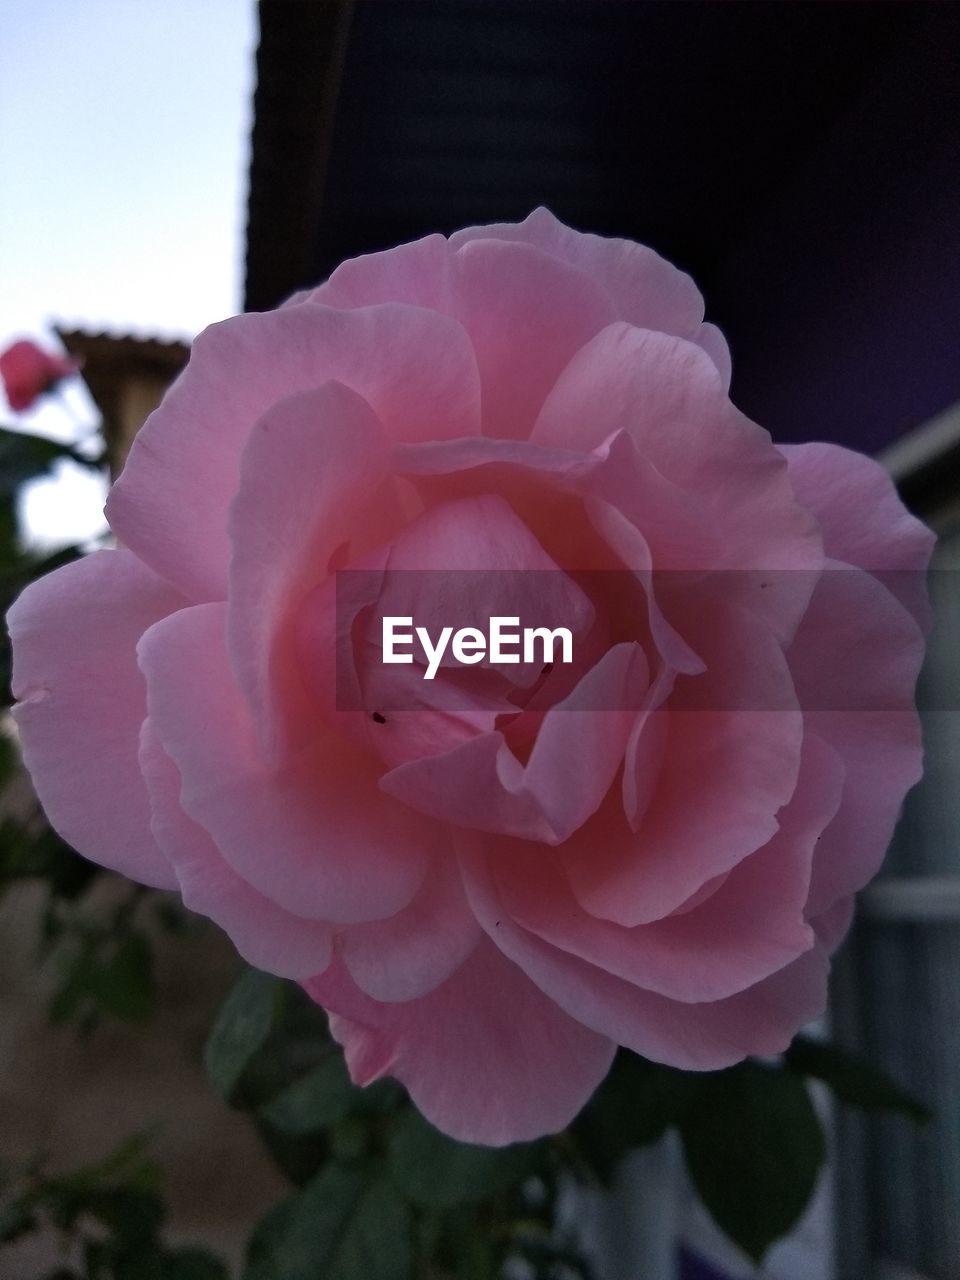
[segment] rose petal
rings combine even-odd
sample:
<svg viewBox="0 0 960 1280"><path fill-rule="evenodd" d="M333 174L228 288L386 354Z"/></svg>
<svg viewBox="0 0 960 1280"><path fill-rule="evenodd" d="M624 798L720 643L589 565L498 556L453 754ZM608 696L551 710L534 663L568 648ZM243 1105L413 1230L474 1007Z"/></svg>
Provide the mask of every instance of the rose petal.
<svg viewBox="0 0 960 1280"><path fill-rule="evenodd" d="M936 536L903 506L888 472L874 460L827 442L779 447L788 462L790 479L799 500L816 515L822 527L826 554L834 559L874 572L903 604L926 632L933 618L926 589L926 572Z"/></svg>
<svg viewBox="0 0 960 1280"><path fill-rule="evenodd" d="M389 919L346 927L339 936L339 948L347 971L360 989L375 1000L386 1002L405 1002L423 997L448 979L470 955L483 933L467 904L456 859L450 852L435 859L412 903Z"/></svg>
<svg viewBox="0 0 960 1280"><path fill-rule="evenodd" d="M707 620L712 609L734 604L758 616L783 643L789 643L807 607L823 563L819 530L808 515L793 508L777 511L777 499L785 481L784 473L765 477L773 483L765 501L733 490L726 495L686 490L664 478L625 431L617 432L606 444L607 459L579 482L592 523L626 567L646 570L650 596L661 601L671 596L697 599L701 617L697 630L710 625ZM758 491L764 487L763 476L756 476ZM691 669L674 659L677 669Z"/></svg>
<svg viewBox="0 0 960 1280"><path fill-rule="evenodd" d="M225 646L225 605L212 604L193 607L150 629L139 644L139 658L147 679L149 715L160 741L182 774L181 804L187 814L207 830L228 864L249 884L285 909L306 918L351 923L388 917L408 905L422 882L428 858L442 843L442 831L377 792L375 762L360 748L320 726L313 744L271 770L259 756L249 710L231 679Z"/></svg>
<svg viewBox="0 0 960 1280"><path fill-rule="evenodd" d="M391 541L388 554L388 569L373 618L375 639L382 635L382 616L408 616L436 640L444 626L473 627L487 633L491 617L517 617L517 628L565 626L576 637L590 629L595 610L581 588L558 566L501 496L489 494L438 505L413 521ZM488 662L488 666L519 685L533 684L541 664ZM460 665L449 647L441 661L441 669ZM412 656L425 664L426 656L416 640Z"/></svg>
<svg viewBox="0 0 960 1280"><path fill-rule="evenodd" d="M374 608L382 591L390 548L381 551L382 566L355 571L341 571L326 580L306 598L298 612L295 638L299 667L312 695L311 702L330 725L381 758L391 768L410 759L436 754L495 727L497 716L517 711L505 695L510 686L494 675L493 688L471 668L472 681L455 683L442 678L426 681L423 666L383 664L382 636L369 634L372 625L365 618L382 613Z"/></svg>
<svg viewBox="0 0 960 1280"><path fill-rule="evenodd" d="M685 569L754 567L756 560L743 554L762 529L763 568L802 569L819 568L820 534L812 518L796 501L783 459L766 432L735 409L711 360L694 343L618 323L609 326L581 349L556 382L539 414L531 440L550 448L592 448L622 431L634 439L641 457L669 481L699 498L702 520L713 520L716 536L714 556L705 564L686 563ZM669 524L657 529L641 518L638 523L660 563L659 544L669 541ZM735 559L723 547L733 544Z"/></svg>
<svg viewBox="0 0 960 1280"><path fill-rule="evenodd" d="M600 805L622 761L624 748L649 675L644 656L638 645L625 643L613 646L599 663L580 681L572 693L547 712L526 766L511 752L500 732L484 734L440 756L427 757L397 767L381 778L381 790L424 812L457 825L556 844L566 840Z"/></svg>
<svg viewBox="0 0 960 1280"><path fill-rule="evenodd" d="M692 340L705 351L712 361L720 375L725 390L729 391L732 374L732 363L729 348L725 338L721 330L711 323L703 323L692 337Z"/></svg>
<svg viewBox="0 0 960 1280"><path fill-rule="evenodd" d="M696 675L705 670L703 661L664 617L657 598L654 560L647 542L640 532L617 508L602 500L588 498L586 505L588 515L593 526L620 558L625 566L625 576L634 576L643 586L650 632L660 658L673 672ZM626 595L626 580L621 586L621 594Z"/></svg>
<svg viewBox="0 0 960 1280"><path fill-rule="evenodd" d="M432 234L415 241L383 251L361 255L338 265L327 282L301 296L299 300L347 309L393 301L431 309L446 314L450 312L450 260L453 252L444 236Z"/></svg>
<svg viewBox="0 0 960 1280"><path fill-rule="evenodd" d="M876 873L888 846L907 790L922 776L922 746L920 724L914 705L914 690L924 651L923 634L915 621L875 577L833 562L823 576L788 655L809 734L816 734L837 752L847 772L841 809L822 837L815 862L809 912L817 915L860 888Z"/></svg>
<svg viewBox="0 0 960 1280"><path fill-rule="evenodd" d="M480 371L484 436L502 438L527 438L548 392L564 367L578 350L615 317L603 291L583 274L529 245L491 241L469 242L453 256L451 281L453 313L469 332Z"/></svg>
<svg viewBox="0 0 960 1280"><path fill-rule="evenodd" d="M329 925L295 916L255 890L226 864L207 832L187 816L179 803L180 775L147 720L141 738L140 762L153 808L152 831L174 869L185 906L212 919L227 932L242 957L252 965L279 976L295 979L304 978L324 969L331 960L333 931Z"/></svg>
<svg viewBox="0 0 960 1280"><path fill-rule="evenodd" d="M855 909L855 900L852 896L847 898L841 898L828 910L814 917L810 922L822 946L831 953L838 947L845 937L853 921Z"/></svg>
<svg viewBox="0 0 960 1280"><path fill-rule="evenodd" d="M401 516L386 473L386 433L366 401L339 383L329 383L319 389L286 398L267 411L254 427L243 455L239 490L230 508L230 534L233 547L227 629L229 651L237 682L249 703L265 758L278 763L289 749L305 745L314 727L317 713L301 679L293 632L298 609L310 591L326 576L331 555L339 545L364 540L378 542Z"/></svg>
<svg viewBox="0 0 960 1280"><path fill-rule="evenodd" d="M558 865L544 858L543 852L515 842L504 848L487 843L501 901L517 924L548 942L646 990L686 1002L714 1001L735 994L782 968L813 945L814 935L804 919L815 842L838 808L843 777L834 755L815 744L805 744L801 773L793 798L778 815L779 829L767 845L741 862L700 904L650 924L627 928L591 916L577 903Z"/></svg>
<svg viewBox="0 0 960 1280"><path fill-rule="evenodd" d="M419 1000L401 1004L381 1004L362 995L339 965L304 985L311 996L331 1011L331 1031L344 1047L352 1078L361 1085L387 1073L401 1080L418 1108L437 1128L461 1141L498 1146L539 1137L565 1128L608 1072L616 1045L566 1015L490 944L481 944L445 983Z"/></svg>
<svg viewBox="0 0 960 1280"><path fill-rule="evenodd" d="M13 710L21 735L24 760L51 825L82 854L147 885L165 888L176 886L176 877L150 833L150 804L137 761L140 729L146 714L146 687L136 662L136 645L143 631L188 602L127 551L102 551L65 566L27 587L9 612L8 623L14 648L13 691L20 704Z"/></svg>
<svg viewBox="0 0 960 1280"><path fill-rule="evenodd" d="M490 467L504 468L517 467L549 475L576 476L593 471L602 461L601 453L586 453L577 449L554 449L522 440L508 440L473 437L454 440L396 445L393 453L396 469L401 473L412 477L458 475L463 472Z"/></svg>
<svg viewBox="0 0 960 1280"><path fill-rule="evenodd" d="M479 385L476 364L467 336L456 322L430 311L392 304L348 311L306 304L265 313L249 313L209 327L195 339L189 365L138 434L123 472L111 491L106 510L113 529L143 560L195 600L224 599L230 550L227 532L227 512L239 481L240 457L253 424L275 401L333 380L342 382L367 400L394 440L443 439L479 433Z"/></svg>
<svg viewBox="0 0 960 1280"><path fill-rule="evenodd" d="M732 510L724 517L697 493L687 492L663 477L642 455L626 431L620 430L585 455L570 449L545 448L524 441L466 440L398 447L394 455L398 470L418 482L427 501L451 501L495 491L508 496L538 537L567 567L593 571L625 567L642 570L655 605L657 581L694 580L701 585L712 576L714 595L747 607L766 621L785 642L792 636L810 598L823 559L818 529L810 518L792 507L785 518L771 516L777 493L766 506L735 492ZM687 645L669 646L661 633L659 648L679 669L692 670L699 664ZM774 485L781 493L788 484L781 464L775 463ZM718 538L717 528L736 526L728 542ZM778 571L777 562L790 568Z"/></svg>
<svg viewBox="0 0 960 1280"><path fill-rule="evenodd" d="M461 854L468 900L491 939L547 996L584 1025L648 1058L692 1070L713 1070L728 1066L751 1054L782 1053L799 1027L821 1015L825 1006L828 963L825 950L818 945L775 974L729 998L708 1003L686 1004L644 990L536 937L512 922L497 892L487 860L467 843Z"/></svg>
<svg viewBox="0 0 960 1280"><path fill-rule="evenodd" d="M457 248L476 240L497 239L531 244L575 268L602 287L618 317L638 326L691 338L698 332L703 316L703 300L692 279L648 247L628 240L578 232L564 225L544 207L535 210L521 223L471 227L457 232L449 238L451 246Z"/></svg>
<svg viewBox="0 0 960 1280"><path fill-rule="evenodd" d="M713 616L696 634L707 669L702 675L678 677L667 707L650 714L644 732L662 732L659 717L668 719L657 782L636 834L629 830L619 798L611 795L596 816L561 847L560 854L579 902L592 914L628 927L661 919L683 904L707 881L726 872L772 839L777 829L777 812L790 800L797 783L803 728L790 673L780 646L768 629L748 612L734 607ZM680 615L680 630L687 631L690 624Z"/></svg>

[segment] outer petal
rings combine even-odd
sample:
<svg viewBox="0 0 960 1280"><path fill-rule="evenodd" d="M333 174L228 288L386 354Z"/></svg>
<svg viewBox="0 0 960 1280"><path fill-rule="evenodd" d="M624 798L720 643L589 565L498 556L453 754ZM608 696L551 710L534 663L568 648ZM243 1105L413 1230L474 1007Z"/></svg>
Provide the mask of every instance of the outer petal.
<svg viewBox="0 0 960 1280"><path fill-rule="evenodd" d="M481 945L444 984L423 998L404 1004L381 1004L362 995L337 965L305 985L309 994L331 1012L331 1031L344 1047L354 1082L363 1085L387 1073L400 1079L423 1114L441 1130L460 1140L499 1146L561 1130L571 1121L606 1074L616 1049L613 1043L570 1018L488 943Z"/></svg>
<svg viewBox="0 0 960 1280"><path fill-rule="evenodd" d="M383 1002L408 1001L420 998L439 986L468 958L483 934L466 901L457 862L451 851L447 851L432 864L419 891L410 905L389 919L348 927L341 932L338 946L347 970L360 989L373 998Z"/></svg>
<svg viewBox="0 0 960 1280"><path fill-rule="evenodd" d="M579 906L557 865L529 846L511 846L493 863L502 903L517 923L546 941L644 989L687 1002L710 1001L734 995L780 969L813 946L814 936L804 918L815 842L838 808L843 775L833 754L814 744L806 746L796 794L779 816L779 830L765 847L742 862L700 903L651 924L627 928L590 916Z"/></svg>
<svg viewBox="0 0 960 1280"><path fill-rule="evenodd" d="M782 459L765 431L738 412L729 401L721 379L709 358L694 343L618 323L608 327L578 353L552 389L533 430L533 441L551 448L591 448L622 430L634 439L640 455L669 481L699 498L703 519L716 519L715 530L722 530L713 562L685 568L748 568L754 561L732 562L722 554L723 543L740 547L744 532L763 527L766 568L809 568L820 545L813 520L797 502ZM654 548L670 534L641 522L642 531Z"/></svg>
<svg viewBox="0 0 960 1280"><path fill-rule="evenodd" d="M703 323L691 339L706 352L714 364L721 378L724 389L729 390L732 374L732 361L728 345L722 331L716 326L710 323Z"/></svg>
<svg viewBox="0 0 960 1280"><path fill-rule="evenodd" d="M468 338L456 322L430 311L391 304L346 312L308 304L239 316L207 329L195 340L189 365L138 434L125 467L107 502L108 519L117 535L158 572L197 600L224 599L229 552L227 511L239 481L240 457L253 424L277 400L336 379L366 398L392 438L403 440L452 438L479 433L479 389L476 365Z"/></svg>
<svg viewBox="0 0 960 1280"><path fill-rule="evenodd" d="M329 383L319 389L286 398L267 411L254 427L243 457L239 490L230 510L230 531L234 552L230 570L228 644L238 684L249 701L263 750L269 759L279 761L289 747L305 745L317 715L299 673L292 632L299 605L327 573L331 556L339 545L381 541L392 523L400 520L397 497L387 480L385 431L365 400L339 383Z"/></svg>
<svg viewBox="0 0 960 1280"><path fill-rule="evenodd" d="M703 300L692 279L647 247L628 240L574 231L541 206L519 224L497 224L467 228L452 235L449 242L456 248L478 239L495 239L529 243L578 269L602 287L610 300L616 316L640 327L693 338L703 318Z"/></svg>
<svg viewBox="0 0 960 1280"><path fill-rule="evenodd" d="M780 971L728 999L696 1004L682 1003L644 990L545 942L514 924L497 892L486 859L468 846L462 856L468 897L481 924L498 947L525 972L547 996L584 1025L649 1058L691 1070L712 1070L733 1064L749 1054L781 1053L799 1027L821 1015L826 1001L827 958L824 948L817 946Z"/></svg>
<svg viewBox="0 0 960 1280"><path fill-rule="evenodd" d="M595 281L565 254L537 244L536 236L501 234L494 226L489 237L458 233L449 244L438 234L379 253L364 255L340 265L327 283L299 298L343 309L395 301L426 307L455 316L465 325L474 343L483 379L484 434L491 437L525 437L550 385L578 347L618 314L603 282ZM691 281L648 249L619 242L626 252L647 259L646 275L660 271L671 277L671 287L686 281L702 316L702 303ZM543 211L543 215L572 238L614 244L595 237L579 237ZM617 279L615 264L611 264L610 279Z"/></svg>
<svg viewBox="0 0 960 1280"><path fill-rule="evenodd" d="M830 558L874 572L910 611L923 629L928 629L932 620L925 582L927 568L936 535L905 509L886 470L873 459L826 442L779 447L788 462L790 479L800 501L817 516L823 531L825 552Z"/></svg>
<svg viewBox="0 0 960 1280"><path fill-rule="evenodd" d="M51 825L76 849L100 863L153 887L175 888L176 878L150 833L150 805L137 760L140 728L146 715L146 688L136 661L136 645L146 628L187 604L183 597L127 551L102 551L64 567L26 588L7 616L14 652L13 691L20 704L13 712L21 733L24 759Z"/></svg>
<svg viewBox="0 0 960 1280"><path fill-rule="evenodd" d="M847 933L853 920L855 908L855 899L851 897L839 899L828 911L813 918L811 922L822 947L830 954L840 945Z"/></svg>
<svg viewBox="0 0 960 1280"><path fill-rule="evenodd" d="M470 334L480 371L482 390L483 434L490 437L526 438L553 383L577 350L614 319L614 312L602 290L581 272L530 246L492 241L467 243L453 258L451 283L454 313Z"/></svg>
<svg viewBox="0 0 960 1280"><path fill-rule="evenodd" d="M923 634L915 621L872 575L835 563L824 574L788 655L805 714L806 732L818 735L839 755L847 774L841 810L827 829L817 850L809 910L815 916L859 889L875 874L887 849L906 793L922 774L922 745L919 719L914 706L914 689L924 650Z"/></svg>
<svg viewBox="0 0 960 1280"><path fill-rule="evenodd" d="M453 252L444 236L434 234L384 251L362 255L342 263L332 274L328 281L314 290L298 296L298 301L307 300L329 306L347 309L393 301L428 308L448 315L450 310L450 260Z"/></svg>
<svg viewBox="0 0 960 1280"><path fill-rule="evenodd" d="M185 906L214 920L227 932L240 954L252 965L285 978L302 979L326 967L331 958L333 933L330 925L297 917L253 889L226 864L207 832L185 814L179 802L180 776L176 767L161 745L148 719L142 732L140 760L153 808L153 833L174 869Z"/></svg>
<svg viewBox="0 0 960 1280"><path fill-rule="evenodd" d="M306 918L351 923L388 917L409 904L422 881L428 856L442 840L441 830L377 792L374 764L365 752L319 726L316 742L275 770L266 767L258 753L251 716L231 678L225 648L225 605L211 604L194 607L150 629L139 646L140 663L147 677L149 715L162 744L182 776L181 803L186 813L207 830L228 863L249 884L285 909Z"/></svg>

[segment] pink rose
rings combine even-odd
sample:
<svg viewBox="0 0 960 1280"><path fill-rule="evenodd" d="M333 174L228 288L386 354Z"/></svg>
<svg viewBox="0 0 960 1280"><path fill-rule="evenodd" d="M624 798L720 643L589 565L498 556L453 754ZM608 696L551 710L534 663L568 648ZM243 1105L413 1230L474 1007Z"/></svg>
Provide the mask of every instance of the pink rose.
<svg viewBox="0 0 960 1280"><path fill-rule="evenodd" d="M217 920L251 964L299 980L327 1010L356 1082L396 1075L431 1121L458 1138L500 1145L562 1128L602 1080L618 1044L678 1067L707 1070L783 1049L795 1031L824 1010L828 957L849 924L852 896L877 869L922 755L912 692L922 653L930 534L906 512L878 464L829 444L778 448L728 400L729 354L690 279L642 245L573 232L540 209L521 224L473 228L345 262L324 285L277 310L215 324L197 338L188 367L140 433L106 510L124 550L99 552L30 586L11 611L18 713L26 760L52 824L83 853L146 884L178 888L188 906ZM410 613L431 632L501 613L572 621L574 664L461 667L385 666L378 645L380 615Z"/></svg>
<svg viewBox="0 0 960 1280"><path fill-rule="evenodd" d="M0 373L10 407L17 413L30 409L38 397L54 388L60 380L75 373L79 367L79 362L71 359L50 355L30 340L23 339L15 342L0 354Z"/></svg>

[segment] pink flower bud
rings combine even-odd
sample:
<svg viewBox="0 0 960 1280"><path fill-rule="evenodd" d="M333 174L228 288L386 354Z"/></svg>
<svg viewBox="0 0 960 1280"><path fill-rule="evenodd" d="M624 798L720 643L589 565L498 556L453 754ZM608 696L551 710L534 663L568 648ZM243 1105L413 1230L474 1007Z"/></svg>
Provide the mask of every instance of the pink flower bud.
<svg viewBox="0 0 960 1280"><path fill-rule="evenodd" d="M30 340L23 339L15 342L0 354L0 371L9 405L17 413L31 408L37 398L53 389L59 381L77 371L79 363L72 359L50 355Z"/></svg>

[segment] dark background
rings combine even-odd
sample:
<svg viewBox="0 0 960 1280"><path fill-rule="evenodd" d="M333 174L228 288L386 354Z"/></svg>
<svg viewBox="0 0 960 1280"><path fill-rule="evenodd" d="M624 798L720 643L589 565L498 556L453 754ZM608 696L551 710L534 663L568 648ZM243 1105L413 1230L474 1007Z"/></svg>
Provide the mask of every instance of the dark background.
<svg viewBox="0 0 960 1280"><path fill-rule="evenodd" d="M344 257L470 223L519 219L540 203L579 229L623 235L646 242L693 274L734 352L734 399L781 440L833 439L873 453L960 398L960 92L960 6L953 3L799 0L329 0L322 4L267 0L262 5L248 240L246 306L257 310L324 276Z"/></svg>

